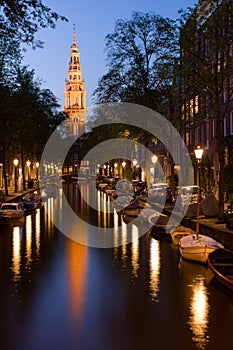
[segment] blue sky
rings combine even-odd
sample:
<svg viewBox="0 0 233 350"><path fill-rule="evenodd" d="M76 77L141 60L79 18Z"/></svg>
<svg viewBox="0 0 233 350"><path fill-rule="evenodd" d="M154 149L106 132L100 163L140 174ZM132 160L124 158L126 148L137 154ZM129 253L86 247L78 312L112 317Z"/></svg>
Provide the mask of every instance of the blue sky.
<svg viewBox="0 0 233 350"><path fill-rule="evenodd" d="M34 50L27 48L24 63L31 68L35 69L36 77L41 78L43 82L42 87L50 89L58 99L62 109L64 105L64 96L65 80L67 75L70 47L72 43L73 33L73 22L76 26L77 40L81 57L81 64L87 92L87 105L91 105L91 96L97 84L98 80L106 71L106 64L104 50L105 40L105 36L114 30L115 21L119 19L130 19L133 10L147 12L151 11L164 17L177 18L179 8L193 7L197 0L119 0L115 1L107 0L100 0L96 1L92 0L61 0L57 1L51 0L44 0L43 2L60 14L65 16L69 19L69 23L59 22L55 30L51 29L42 30L38 33L37 38L45 42L44 49L38 49Z"/></svg>

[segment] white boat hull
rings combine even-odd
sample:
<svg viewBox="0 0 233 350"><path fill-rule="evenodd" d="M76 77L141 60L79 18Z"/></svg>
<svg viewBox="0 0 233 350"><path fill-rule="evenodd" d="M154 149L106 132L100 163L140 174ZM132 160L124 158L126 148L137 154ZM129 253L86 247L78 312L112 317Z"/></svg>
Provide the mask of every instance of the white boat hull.
<svg viewBox="0 0 233 350"><path fill-rule="evenodd" d="M223 248L223 245L215 240L207 236L201 235L199 235L198 241L195 233L194 235L189 235L184 237L180 239L179 247L180 251L182 257L189 260L205 263L207 262L208 256L210 253L219 248Z"/></svg>
<svg viewBox="0 0 233 350"><path fill-rule="evenodd" d="M20 218L24 216L24 211L18 203L3 203L0 210L0 218L3 219L16 219Z"/></svg>

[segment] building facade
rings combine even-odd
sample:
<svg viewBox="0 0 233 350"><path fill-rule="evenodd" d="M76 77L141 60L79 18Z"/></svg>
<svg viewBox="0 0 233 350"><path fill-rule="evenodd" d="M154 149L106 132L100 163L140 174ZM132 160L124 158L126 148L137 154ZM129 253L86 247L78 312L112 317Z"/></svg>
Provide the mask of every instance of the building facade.
<svg viewBox="0 0 233 350"><path fill-rule="evenodd" d="M233 6L232 1L226 0L200 0L193 14L189 19L181 32L181 59L180 92L180 111L183 137L187 146L192 154L193 149L198 145L204 149L206 173L207 190L211 190L218 189L220 170L223 178L223 168L227 166L232 160L233 116Z"/></svg>

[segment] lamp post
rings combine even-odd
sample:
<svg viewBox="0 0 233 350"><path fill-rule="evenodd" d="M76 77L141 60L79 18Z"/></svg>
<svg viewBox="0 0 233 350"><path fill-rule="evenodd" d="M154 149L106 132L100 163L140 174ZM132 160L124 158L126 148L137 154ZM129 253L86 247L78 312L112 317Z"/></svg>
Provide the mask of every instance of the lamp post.
<svg viewBox="0 0 233 350"><path fill-rule="evenodd" d="M132 161L133 165L133 178L136 179L136 170L137 160L135 159Z"/></svg>
<svg viewBox="0 0 233 350"><path fill-rule="evenodd" d="M118 163L115 162L114 164L114 168L115 172L114 170L114 176L117 177L118 175Z"/></svg>
<svg viewBox="0 0 233 350"><path fill-rule="evenodd" d="M158 158L154 153L152 157L151 158L151 159L154 169L154 176L153 181L155 184L155 166L157 162Z"/></svg>
<svg viewBox="0 0 233 350"><path fill-rule="evenodd" d="M197 162L197 184L198 190L197 207L197 217L196 230L196 234L198 240L199 232L199 225L200 207L200 164L203 154L203 149L198 146L197 147L194 151Z"/></svg>
<svg viewBox="0 0 233 350"><path fill-rule="evenodd" d="M123 160L122 164L123 176L123 180L124 178L124 171L126 164L125 160L124 162Z"/></svg>
<svg viewBox="0 0 233 350"><path fill-rule="evenodd" d="M106 175L106 170L107 166L105 164L103 165L104 171L104 175Z"/></svg>
<svg viewBox="0 0 233 350"><path fill-rule="evenodd" d="M28 170L28 186L29 188L30 174L30 167L31 163L28 159L26 163Z"/></svg>
<svg viewBox="0 0 233 350"><path fill-rule="evenodd" d="M14 167L14 192L17 193L18 186L17 185L18 178L17 167L19 162L17 158L16 157L13 161Z"/></svg>
<svg viewBox="0 0 233 350"><path fill-rule="evenodd" d="M36 165L36 178L38 182L39 174L39 163L37 160Z"/></svg>

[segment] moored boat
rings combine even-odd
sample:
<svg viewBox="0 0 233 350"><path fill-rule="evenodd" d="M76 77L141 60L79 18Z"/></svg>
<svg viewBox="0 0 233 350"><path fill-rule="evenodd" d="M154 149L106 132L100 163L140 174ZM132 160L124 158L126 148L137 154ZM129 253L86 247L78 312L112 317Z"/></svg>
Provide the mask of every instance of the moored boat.
<svg viewBox="0 0 233 350"><path fill-rule="evenodd" d="M148 221L151 227L151 230L155 230L157 232L163 233L169 235L170 237L170 229L171 231L174 227L174 225L172 224L168 224L169 218L170 217L166 215L159 212L155 212L155 213L151 215L148 217Z"/></svg>
<svg viewBox="0 0 233 350"><path fill-rule="evenodd" d="M134 217L138 216L144 207L145 205L146 204L137 199L132 199L129 204L122 209L122 215L130 216L134 216Z"/></svg>
<svg viewBox="0 0 233 350"><path fill-rule="evenodd" d="M230 251L225 249L217 249L217 250L209 254L208 259L208 263L216 278L219 282L223 284L227 287L233 290L233 252Z"/></svg>
<svg viewBox="0 0 233 350"><path fill-rule="evenodd" d="M193 234L184 237L180 239L179 246L180 253L183 258L194 261L205 263L207 262L208 256L209 254L219 248L225 248L222 244L215 240L210 237L203 235L199 235Z"/></svg>
<svg viewBox="0 0 233 350"><path fill-rule="evenodd" d="M104 192L108 195L113 195L111 194L115 193L115 188L114 188L110 185L108 185L104 187Z"/></svg>
<svg viewBox="0 0 233 350"><path fill-rule="evenodd" d="M172 243L175 245L179 245L180 239L188 235L195 234L195 233L192 229L185 227L181 225L171 230L170 234L172 239Z"/></svg>
<svg viewBox="0 0 233 350"><path fill-rule="evenodd" d="M121 212L124 208L128 206L133 199L133 197L129 195L122 193L118 193L114 195L114 197L112 196L113 201L114 205L115 208L117 212L121 213Z"/></svg>
<svg viewBox="0 0 233 350"><path fill-rule="evenodd" d="M16 203L7 202L2 204L0 210L0 219L4 220L5 219L15 219L20 218L24 216L24 210L19 203L16 202Z"/></svg>
<svg viewBox="0 0 233 350"><path fill-rule="evenodd" d="M40 195L35 192L33 193L29 193L23 196L22 200L19 201L19 204L26 210L31 210L36 209L41 201L41 199Z"/></svg>

